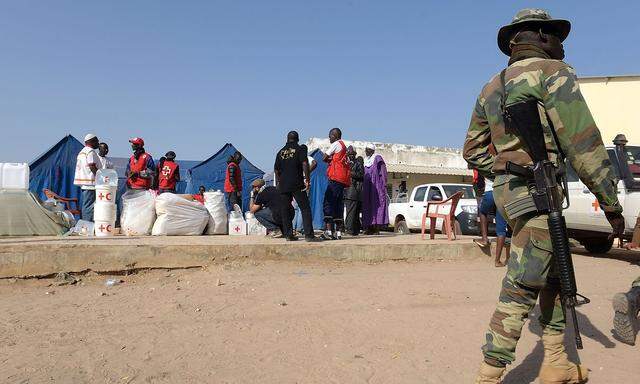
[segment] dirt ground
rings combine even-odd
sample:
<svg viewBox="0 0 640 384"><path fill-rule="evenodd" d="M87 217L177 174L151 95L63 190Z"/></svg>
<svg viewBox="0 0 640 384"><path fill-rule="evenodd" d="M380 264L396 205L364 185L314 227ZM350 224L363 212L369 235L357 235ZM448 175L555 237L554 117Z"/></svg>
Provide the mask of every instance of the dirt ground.
<svg viewBox="0 0 640 384"><path fill-rule="evenodd" d="M505 269L496 269L489 261L389 262L368 265L331 262L316 264L274 262L224 265L207 269L150 271L114 278L123 280L122 284L106 288L105 281L113 276L87 275L76 285L56 286L54 280L0 280L0 383L427 383L452 384L471 383L481 358L480 349ZM579 309L585 347L581 354L582 361L591 368L592 383L638 384L640 377L640 344L633 347L617 342L611 334L611 296L625 289L640 272L636 260L599 259L581 256L575 259L580 289L593 302ZM526 325L518 350L518 360L510 368L504 383L536 383L536 373L543 356L536 319Z"/></svg>

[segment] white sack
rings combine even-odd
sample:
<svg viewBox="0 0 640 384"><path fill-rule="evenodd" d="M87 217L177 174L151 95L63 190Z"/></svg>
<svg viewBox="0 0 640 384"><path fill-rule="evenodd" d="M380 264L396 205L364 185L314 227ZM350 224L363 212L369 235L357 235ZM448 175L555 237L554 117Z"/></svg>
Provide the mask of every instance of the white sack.
<svg viewBox="0 0 640 384"><path fill-rule="evenodd" d="M209 215L207 210L203 205L198 202L190 201L171 193L166 193L159 195L156 199L156 206L157 220L153 226L152 235L156 236L165 235L202 235L209 219Z"/></svg>
<svg viewBox="0 0 640 384"><path fill-rule="evenodd" d="M218 191L213 192L205 192L204 195L205 207L209 213L208 226L207 224L206 234L211 235L222 235L227 234L228 227L227 226L227 211L223 192Z"/></svg>
<svg viewBox="0 0 640 384"><path fill-rule="evenodd" d="M128 236L149 235L154 224L156 216L155 203L155 193L150 191L139 191L129 190L122 197L122 210L120 224L122 233Z"/></svg>

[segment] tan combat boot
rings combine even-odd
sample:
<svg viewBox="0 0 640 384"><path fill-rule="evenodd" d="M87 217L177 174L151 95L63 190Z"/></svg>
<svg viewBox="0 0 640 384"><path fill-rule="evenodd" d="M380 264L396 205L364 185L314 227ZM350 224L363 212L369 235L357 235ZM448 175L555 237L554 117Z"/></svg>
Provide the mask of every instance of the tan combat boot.
<svg viewBox="0 0 640 384"><path fill-rule="evenodd" d="M542 337L544 348L544 357L539 376L541 384L579 384L586 383L588 379L588 373L586 367L579 365L579 366L569 361L563 345L563 334L558 335L543 335Z"/></svg>
<svg viewBox="0 0 640 384"><path fill-rule="evenodd" d="M506 368L495 367L490 365L483 361L480 367L478 374L474 383L477 384L498 384L502 383L501 378Z"/></svg>

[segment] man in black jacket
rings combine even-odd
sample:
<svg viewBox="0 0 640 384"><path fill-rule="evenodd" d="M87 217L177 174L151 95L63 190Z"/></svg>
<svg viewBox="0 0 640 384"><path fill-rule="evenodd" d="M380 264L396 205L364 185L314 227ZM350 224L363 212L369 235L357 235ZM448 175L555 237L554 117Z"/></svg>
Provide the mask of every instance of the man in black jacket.
<svg viewBox="0 0 640 384"><path fill-rule="evenodd" d="M290 131L287 136L287 142L283 148L277 153L274 168L277 185L281 195L282 200L281 207L281 215L283 222L282 228L283 234L288 241L293 241L298 239L293 234L293 228L292 224L293 216L293 211L291 208L292 200L294 197L301 210L303 221L304 232L306 241L316 241L313 230L311 209L306 190L308 190L310 185L310 175L307 150L307 146L298 144L299 136L296 131Z"/></svg>
<svg viewBox="0 0 640 384"><path fill-rule="evenodd" d="M360 233L361 227L360 215L362 204L362 186L364 175L364 164L362 156L356 158L357 153L353 147L349 146L347 149L347 155L350 162L351 178L351 186L345 189L344 196L346 215L345 226L347 232L356 237Z"/></svg>

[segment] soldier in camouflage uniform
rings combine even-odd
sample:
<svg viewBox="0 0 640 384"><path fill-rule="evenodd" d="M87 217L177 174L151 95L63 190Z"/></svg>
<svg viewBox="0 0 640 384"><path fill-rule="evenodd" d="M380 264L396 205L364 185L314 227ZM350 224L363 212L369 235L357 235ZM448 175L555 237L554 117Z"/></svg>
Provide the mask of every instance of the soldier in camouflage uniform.
<svg viewBox="0 0 640 384"><path fill-rule="evenodd" d="M620 222L624 230L624 220L621 215L622 210L616 195L616 180L599 131L580 92L574 70L562 61L564 54L562 43L570 31L570 23L565 20L555 20L545 11L537 9L526 9L517 13L511 24L501 28L498 37L498 44L502 52L511 57L505 73L504 90L498 74L486 84L477 100L465 142L463 154L470 166L489 178L494 178L493 190L497 208L508 221L513 231L511 255L496 309L491 319L483 349L484 359L475 383L499 383L507 365L515 361L515 348L525 321L539 297L545 356L539 376L542 383L582 383L587 381L587 370L568 361L563 344L565 317L559 295L559 283L552 258L552 246L548 231L547 217L533 212L529 191L524 178L504 173L507 160L522 166L533 164L520 138L506 129L502 118L501 99L506 92L505 106L532 97L539 100L539 110L550 160L557 162L560 154L551 131L551 124L555 128L559 145L580 178L596 196L612 225L620 232ZM487 151L490 143L494 144L498 154L494 156Z"/></svg>

